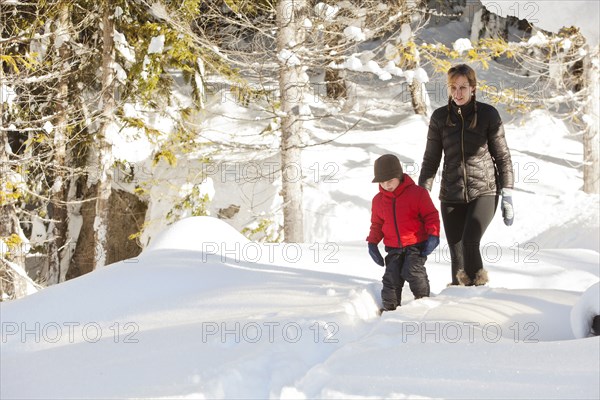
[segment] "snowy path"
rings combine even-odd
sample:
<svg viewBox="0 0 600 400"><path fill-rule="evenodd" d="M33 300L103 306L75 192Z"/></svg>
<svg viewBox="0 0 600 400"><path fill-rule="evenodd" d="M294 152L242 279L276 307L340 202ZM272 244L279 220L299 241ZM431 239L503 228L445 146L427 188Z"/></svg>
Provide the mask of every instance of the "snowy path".
<svg viewBox="0 0 600 400"><path fill-rule="evenodd" d="M377 318L381 268L369 265L360 245L341 246L336 256L340 261L354 259L354 263L323 264L305 259L295 264L281 259L276 250L270 262L236 260L231 251L225 259L215 251L208 254L188 249L193 240L188 230L204 228L207 220L202 218L184 222L139 258L116 264L12 303L2 304L1 398L263 398L416 397L489 397L598 398L600 338L575 339L570 318L573 308L584 290L599 279L592 252L539 252L537 264L503 267L501 261L490 268L491 287L444 287L449 264L432 262L429 269L434 297L412 301L407 287L403 307ZM215 229L209 229L213 239L222 238L233 249L239 237L215 236Z"/></svg>

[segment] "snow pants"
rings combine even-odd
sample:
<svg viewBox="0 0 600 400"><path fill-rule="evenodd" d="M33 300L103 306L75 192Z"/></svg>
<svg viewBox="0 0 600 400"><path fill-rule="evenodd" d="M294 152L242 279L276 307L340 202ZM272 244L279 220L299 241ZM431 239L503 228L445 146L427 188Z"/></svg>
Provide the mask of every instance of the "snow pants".
<svg viewBox="0 0 600 400"><path fill-rule="evenodd" d="M426 257L420 255L424 243L406 247L402 249L387 249L388 253L385 259L385 272L382 278L383 288L381 293L383 308L388 311L396 309L401 303L401 299L402 291L405 281L408 282L415 299L429 296L430 292L429 282L425 266Z"/></svg>
<svg viewBox="0 0 600 400"><path fill-rule="evenodd" d="M441 203L440 209L451 258L452 280L452 285L458 285L457 272L463 269L470 279L474 280L477 273L483 266L480 250L480 242L495 213L499 201L499 196L483 196L468 203Z"/></svg>

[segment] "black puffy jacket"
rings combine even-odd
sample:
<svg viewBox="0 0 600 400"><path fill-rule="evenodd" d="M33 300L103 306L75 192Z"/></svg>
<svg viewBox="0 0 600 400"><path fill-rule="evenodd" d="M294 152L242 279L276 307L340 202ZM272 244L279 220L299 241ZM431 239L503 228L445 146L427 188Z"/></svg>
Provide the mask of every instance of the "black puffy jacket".
<svg viewBox="0 0 600 400"><path fill-rule="evenodd" d="M477 122L474 128L469 128L476 113L474 109L475 101L459 107L451 101L450 125L447 120L449 110L447 106L439 108L431 115L426 147L418 184L430 191L439 166L443 151L444 157L440 195L440 201L454 203L467 203L481 196L499 194L502 188L512 188L514 181L510 152L506 143L503 125L498 111L492 106L477 101Z"/></svg>

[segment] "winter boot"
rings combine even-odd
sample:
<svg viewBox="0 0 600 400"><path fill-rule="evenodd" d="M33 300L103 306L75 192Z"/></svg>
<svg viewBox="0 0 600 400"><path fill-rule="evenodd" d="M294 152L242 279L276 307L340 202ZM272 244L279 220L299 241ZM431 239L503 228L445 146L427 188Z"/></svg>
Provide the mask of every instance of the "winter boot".
<svg viewBox="0 0 600 400"><path fill-rule="evenodd" d="M476 286L481 286L487 284L489 280L488 279L488 275L487 271L483 268L479 269L481 270L478 270L472 283Z"/></svg>
<svg viewBox="0 0 600 400"><path fill-rule="evenodd" d="M471 286L473 285L473 281L467 274L464 270L465 269L460 269L456 275L456 277L458 281L460 286Z"/></svg>
<svg viewBox="0 0 600 400"><path fill-rule="evenodd" d="M451 283L448 284L447 287L452 286L457 286L461 284L457 278L457 276L458 272L462 269L456 263L452 263L451 266L451 273L452 279Z"/></svg>

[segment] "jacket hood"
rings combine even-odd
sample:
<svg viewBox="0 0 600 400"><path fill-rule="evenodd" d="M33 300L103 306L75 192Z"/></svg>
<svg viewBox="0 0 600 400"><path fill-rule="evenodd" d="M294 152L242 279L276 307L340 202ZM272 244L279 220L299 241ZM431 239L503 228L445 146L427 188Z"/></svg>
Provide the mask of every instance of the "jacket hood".
<svg viewBox="0 0 600 400"><path fill-rule="evenodd" d="M379 187L379 191L385 196L390 197L397 197L408 187L412 185L415 185L415 183L411 177L406 174L403 175L403 180L393 192L386 191L381 185L380 183Z"/></svg>

